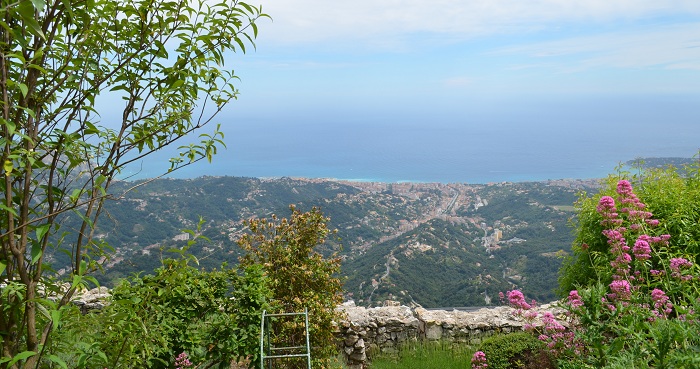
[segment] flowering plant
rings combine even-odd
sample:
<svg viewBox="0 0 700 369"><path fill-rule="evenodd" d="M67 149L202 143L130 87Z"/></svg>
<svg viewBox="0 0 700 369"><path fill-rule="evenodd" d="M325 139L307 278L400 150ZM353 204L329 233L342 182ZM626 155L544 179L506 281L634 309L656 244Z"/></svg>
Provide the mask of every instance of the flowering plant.
<svg viewBox="0 0 700 369"><path fill-rule="evenodd" d="M559 368L589 368L618 367L700 367L700 360L694 350L700 346L700 329L696 312L700 307L697 290L697 267L692 255L680 253L678 249L669 247L670 235L656 231L665 225L657 220L635 193L629 180L620 180L615 187L615 194L601 196L594 208L593 217L589 215L587 226L579 229L595 248L584 242L578 249L579 254L588 257L595 281L582 288L570 290L563 306L567 312L562 323L551 312L538 313L533 310L534 302L528 303L521 291L513 290L503 296L514 309L514 314L526 320L525 330L530 331L546 344L551 354L559 358ZM483 363L475 355L472 361L472 368ZM602 243L595 240L602 236Z"/></svg>
<svg viewBox="0 0 700 369"><path fill-rule="evenodd" d="M697 267L689 256L669 247L670 235L654 231L662 225L635 193L630 181L621 180L616 183L615 194L601 196L595 208L598 219L599 232L604 238L607 248L592 249L586 244L579 248L580 253L588 256L596 276L597 282L584 289L570 291L566 307L571 318L573 339L564 342L561 362L577 362L578 367L589 365L596 367L604 367L612 361L631 367L647 366L666 367L671 363L686 365L693 360L692 348L698 344L696 317L698 295L696 291Z"/></svg>

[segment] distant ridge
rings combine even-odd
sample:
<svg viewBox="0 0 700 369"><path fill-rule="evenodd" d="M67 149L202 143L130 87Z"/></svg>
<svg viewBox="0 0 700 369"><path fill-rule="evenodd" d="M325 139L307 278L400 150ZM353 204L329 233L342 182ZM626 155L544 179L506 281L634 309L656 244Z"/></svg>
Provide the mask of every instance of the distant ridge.
<svg viewBox="0 0 700 369"><path fill-rule="evenodd" d="M699 159L697 158L669 157L648 157L646 158L637 158L626 162L625 165L631 167L640 167L644 169L657 168L664 168L670 166L678 168L682 168L689 165L697 164Z"/></svg>

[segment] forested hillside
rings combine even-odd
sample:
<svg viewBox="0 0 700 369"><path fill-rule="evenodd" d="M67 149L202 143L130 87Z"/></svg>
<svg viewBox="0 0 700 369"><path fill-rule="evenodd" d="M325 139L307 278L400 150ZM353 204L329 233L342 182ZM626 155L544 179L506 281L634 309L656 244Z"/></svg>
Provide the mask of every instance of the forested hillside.
<svg viewBox="0 0 700 369"><path fill-rule="evenodd" d="M231 177L203 177L195 179L162 179L145 184L107 204L105 217L97 231L98 237L114 248L114 255L103 260L104 274L96 272L98 279L108 285L132 273L152 270L161 265L161 259L170 255L168 249L184 246L191 236L182 230L190 230L209 239L200 241L190 250L198 257L201 267L212 268L225 261L235 264L240 253L235 241L244 229L242 220L276 214L283 217L289 214L289 205L294 204L302 210L317 206L330 218L330 227L338 230L338 234L319 249L323 252L339 251L343 257L346 297L364 305L377 305L388 299L429 307L466 306L498 304L498 292L518 287L540 301L553 299L560 259L570 251L572 236L568 224L578 192L595 187L596 181L567 180L546 182L500 183L483 185L400 183L369 183L283 178L269 180ZM139 182L117 182L110 190L116 197ZM58 270L66 261L55 254L53 260ZM204 221L201 230L196 231L200 216Z"/></svg>

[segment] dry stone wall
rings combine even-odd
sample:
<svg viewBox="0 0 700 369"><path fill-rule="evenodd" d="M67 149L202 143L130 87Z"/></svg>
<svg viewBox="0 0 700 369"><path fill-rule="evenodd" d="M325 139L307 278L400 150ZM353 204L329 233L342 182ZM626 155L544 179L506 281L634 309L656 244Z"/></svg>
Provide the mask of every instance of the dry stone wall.
<svg viewBox="0 0 700 369"><path fill-rule="evenodd" d="M478 344L484 338L497 333L506 333L522 330L526 322L521 318L513 314L515 310L509 307L484 308L472 311L461 311L429 310L422 308L412 308L405 306L391 306L368 308L349 305L338 307L345 316L338 326L338 334L340 338L340 345L350 369L361 369L366 367L372 353L390 353L397 352L399 346L408 341L430 341L445 340L451 342ZM565 312L553 304L547 304L536 308L541 312L550 311L557 317ZM542 324L536 320L534 324Z"/></svg>

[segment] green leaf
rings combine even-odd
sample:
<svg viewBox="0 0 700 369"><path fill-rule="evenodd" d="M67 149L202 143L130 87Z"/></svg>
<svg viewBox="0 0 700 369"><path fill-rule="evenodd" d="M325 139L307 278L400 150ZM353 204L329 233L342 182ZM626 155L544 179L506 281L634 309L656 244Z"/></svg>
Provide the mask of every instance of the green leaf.
<svg viewBox="0 0 700 369"><path fill-rule="evenodd" d="M18 214L16 210L12 208L8 207L2 203L0 203L0 209L4 210L5 211L9 212L15 216L18 216Z"/></svg>
<svg viewBox="0 0 700 369"><path fill-rule="evenodd" d="M20 1L17 7L18 12L25 24L27 30L31 33L43 39L47 39L44 34L39 23L35 18L35 8L31 1Z"/></svg>
<svg viewBox="0 0 700 369"><path fill-rule="evenodd" d="M49 230L51 226L51 224L49 223L47 223L40 226L39 226L35 229L37 240L42 240Z"/></svg>
<svg viewBox="0 0 700 369"><path fill-rule="evenodd" d="M44 0L31 0L31 2L36 9L36 10L40 12L43 11L44 8L46 4Z"/></svg>
<svg viewBox="0 0 700 369"><path fill-rule="evenodd" d="M48 359L60 366L60 367L64 369L68 369L67 365L64 360L59 357L55 355L51 354L52 355L48 355Z"/></svg>
<svg viewBox="0 0 700 369"><path fill-rule="evenodd" d="M39 241L35 242L32 242L31 253L31 264L36 264L41 257L43 253L43 251L41 245Z"/></svg>
<svg viewBox="0 0 700 369"><path fill-rule="evenodd" d="M6 120L2 119L3 123L6 127L9 135L13 135L15 132L16 128L16 124L13 122Z"/></svg>
<svg viewBox="0 0 700 369"><path fill-rule="evenodd" d="M77 203L78 200L82 192L82 190L78 188L76 189L74 189L69 197L72 203Z"/></svg>
<svg viewBox="0 0 700 369"><path fill-rule="evenodd" d="M5 271L7 264L5 261L0 260L0 274L1 276L4 271Z"/></svg>
<svg viewBox="0 0 700 369"><path fill-rule="evenodd" d="M14 166L11 160L5 160L3 167L5 172L5 175L8 176L11 174L14 168Z"/></svg>
<svg viewBox="0 0 700 369"><path fill-rule="evenodd" d="M16 363L21 360L24 360L28 358L37 354L36 352L32 351L25 351L18 354L11 359L7 365L7 367L11 367Z"/></svg>
<svg viewBox="0 0 700 369"><path fill-rule="evenodd" d="M20 82L19 87L22 93L23 97L27 98L26 97L28 93L28 88L26 84Z"/></svg>
<svg viewBox="0 0 700 369"><path fill-rule="evenodd" d="M60 310L51 310L50 315L51 315L51 319L55 330L58 326L61 318L61 314L62 315Z"/></svg>

